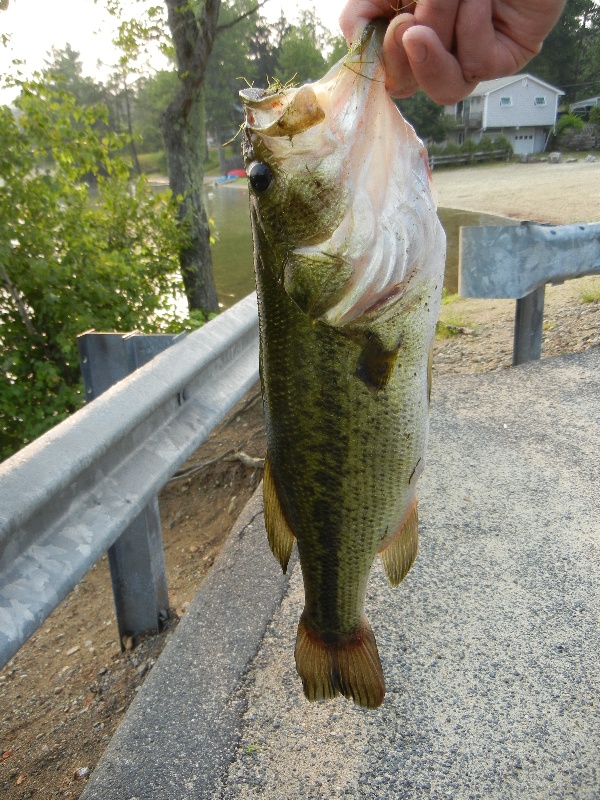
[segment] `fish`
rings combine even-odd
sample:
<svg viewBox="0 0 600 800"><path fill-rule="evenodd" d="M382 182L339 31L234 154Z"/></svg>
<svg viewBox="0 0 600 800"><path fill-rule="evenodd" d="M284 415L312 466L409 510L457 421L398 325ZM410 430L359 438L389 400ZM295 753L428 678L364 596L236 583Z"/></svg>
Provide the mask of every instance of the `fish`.
<svg viewBox="0 0 600 800"><path fill-rule="evenodd" d="M385 681L375 637L364 610L368 579L378 553L390 583L396 587L410 570L418 551L417 483L423 469L427 435L432 343L441 300L446 239L437 215L425 147L386 92L382 48L386 24L379 21L369 24L351 50L319 80L298 87L276 86L266 90L250 87L240 92L245 114L242 147L249 187L260 332L260 369L267 442L263 487L265 525L271 549L285 573L296 542L306 597L295 644L295 663L306 697L313 702L342 695L364 708L379 708L385 697Z"/></svg>

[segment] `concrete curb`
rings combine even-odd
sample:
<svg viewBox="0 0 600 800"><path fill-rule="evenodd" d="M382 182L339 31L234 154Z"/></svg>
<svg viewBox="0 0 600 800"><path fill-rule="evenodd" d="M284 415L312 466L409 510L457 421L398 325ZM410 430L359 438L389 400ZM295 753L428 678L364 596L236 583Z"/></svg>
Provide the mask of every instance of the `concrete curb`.
<svg viewBox="0 0 600 800"><path fill-rule="evenodd" d="M82 800L176 800L209 796L222 778L234 755L247 702L240 690L244 676L260 644L264 631L289 584L269 550L264 531L261 486L243 510L220 554L186 613L128 711L82 795Z"/></svg>

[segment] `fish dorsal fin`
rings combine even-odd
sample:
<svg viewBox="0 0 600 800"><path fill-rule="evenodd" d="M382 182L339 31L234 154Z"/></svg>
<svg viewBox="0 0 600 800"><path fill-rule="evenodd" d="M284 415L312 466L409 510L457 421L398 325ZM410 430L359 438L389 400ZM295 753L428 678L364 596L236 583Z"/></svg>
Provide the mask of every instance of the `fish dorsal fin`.
<svg viewBox="0 0 600 800"><path fill-rule="evenodd" d="M415 500L395 535L380 553L385 571L390 584L395 587L401 583L408 573L417 556L418 548L418 522L417 501Z"/></svg>
<svg viewBox="0 0 600 800"><path fill-rule="evenodd" d="M352 700L359 706L371 709L379 707L383 702L385 694L385 682L374 634L365 616L352 635L332 641L323 639L311 625L304 612L299 624L295 652L295 658L298 673L302 679L304 691L308 700L313 701L331 699L340 694Z"/></svg>
<svg viewBox="0 0 600 800"><path fill-rule="evenodd" d="M293 547L295 538L284 515L273 481L268 455L265 461L263 483L263 495L265 523L270 549L279 562L285 575Z"/></svg>

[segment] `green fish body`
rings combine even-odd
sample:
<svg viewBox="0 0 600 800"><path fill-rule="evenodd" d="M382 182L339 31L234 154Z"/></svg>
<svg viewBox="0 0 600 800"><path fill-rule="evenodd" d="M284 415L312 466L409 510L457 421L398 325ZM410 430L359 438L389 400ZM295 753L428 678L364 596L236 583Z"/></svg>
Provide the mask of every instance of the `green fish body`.
<svg viewBox="0 0 600 800"><path fill-rule="evenodd" d="M422 470L427 433L429 357L441 296L446 241L435 211L424 148L385 92L381 52L384 27L379 23L368 27L358 45L320 81L293 89L242 91L246 117L243 148L249 179L261 340L261 373L268 448L264 482L265 520L271 548L285 570L296 540L306 595L296 646L296 664L309 700L345 695L368 709L379 706L384 699L385 685L375 639L364 612L367 581L375 557L380 552L390 582L396 586L409 571L417 552L417 482Z"/></svg>

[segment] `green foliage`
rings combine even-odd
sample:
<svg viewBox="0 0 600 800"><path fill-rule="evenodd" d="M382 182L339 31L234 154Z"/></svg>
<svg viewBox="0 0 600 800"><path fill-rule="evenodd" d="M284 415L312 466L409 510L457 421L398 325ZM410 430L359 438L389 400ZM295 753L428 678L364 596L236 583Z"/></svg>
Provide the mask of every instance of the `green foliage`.
<svg viewBox="0 0 600 800"><path fill-rule="evenodd" d="M244 80L252 83L257 77L254 64L248 59L248 41L251 37L257 22L256 14L242 16L257 5L251 0L226 0L220 5L219 20L220 30L214 43L205 79L205 100L207 128L216 136L219 144L231 138L237 130L243 119L239 97L239 90L245 85Z"/></svg>
<svg viewBox="0 0 600 800"><path fill-rule="evenodd" d="M76 98L78 104L82 106L89 106L106 100L106 94L102 85L94 81L91 77L83 76L79 52L73 49L71 45L67 43L64 49L52 47L45 62L45 67L42 73L43 82L49 87L57 91L63 90L68 92Z"/></svg>
<svg viewBox="0 0 600 800"><path fill-rule="evenodd" d="M572 131L580 131L584 126L584 121L577 115L570 113L564 115L559 118L556 124L556 135L558 136L570 129Z"/></svg>
<svg viewBox="0 0 600 800"><path fill-rule="evenodd" d="M596 125L600 125L600 105L596 105L590 110L589 115L589 123Z"/></svg>
<svg viewBox="0 0 600 800"><path fill-rule="evenodd" d="M437 104L422 91L418 91L410 97L395 101L403 115L415 129L418 136L427 141L440 142L446 138L449 128L449 118L445 113L444 107Z"/></svg>
<svg viewBox="0 0 600 800"><path fill-rule="evenodd" d="M329 40L328 45L330 52L327 58L327 67L332 67L349 53L349 49L345 39L341 34L337 36L331 36Z"/></svg>
<svg viewBox="0 0 600 800"><path fill-rule="evenodd" d="M493 138L485 136L478 142L468 139L461 145L450 143L443 147L434 144L428 147L428 151L429 155L461 155L459 154L471 155L475 153L483 153L500 150L506 150L512 157L513 151L511 143L506 137L500 135L492 139ZM478 162L483 159L477 158Z"/></svg>
<svg viewBox="0 0 600 800"><path fill-rule="evenodd" d="M73 95L36 81L21 84L16 114L6 107L0 108L0 334L2 353L0 377L0 457L6 457L75 410L82 402L76 342L76 335L90 329L151 332L170 328L175 324L174 297L180 290L177 253L183 236L176 223L170 196L152 194L144 178L132 182L122 151L128 140L98 129L98 122L106 122L107 112L99 107L81 108ZM92 188L83 180L92 178Z"/></svg>
<svg viewBox="0 0 600 800"><path fill-rule="evenodd" d="M149 77L145 77L139 81L133 111L133 129L140 142L139 149L141 153L152 153L164 148L160 127L160 117L163 110L172 99L177 91L179 80L175 71L162 70Z"/></svg>
<svg viewBox="0 0 600 800"><path fill-rule="evenodd" d="M281 40L275 77L283 84L293 79L295 84L302 84L306 82L317 80L325 74L327 67L327 62L323 54L331 39L331 34L321 25L314 11L304 11L300 16L298 25L293 25Z"/></svg>
<svg viewBox="0 0 600 800"><path fill-rule="evenodd" d="M156 152L140 153L138 157L142 173L149 175L158 175L162 176L166 175L167 170L166 157L164 150L160 150Z"/></svg>
<svg viewBox="0 0 600 800"><path fill-rule="evenodd" d="M571 101L578 97L585 98L600 92L600 5L594 0L569 0L558 22L546 39L540 53L529 62L526 71L566 91L566 100Z"/></svg>

